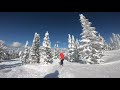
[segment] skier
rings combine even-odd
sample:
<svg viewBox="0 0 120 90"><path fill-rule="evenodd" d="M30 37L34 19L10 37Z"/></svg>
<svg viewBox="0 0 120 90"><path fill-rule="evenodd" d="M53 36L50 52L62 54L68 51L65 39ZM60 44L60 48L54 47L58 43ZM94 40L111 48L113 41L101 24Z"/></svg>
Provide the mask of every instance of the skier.
<svg viewBox="0 0 120 90"><path fill-rule="evenodd" d="M62 65L63 67L64 56L63 52L60 52L60 65Z"/></svg>

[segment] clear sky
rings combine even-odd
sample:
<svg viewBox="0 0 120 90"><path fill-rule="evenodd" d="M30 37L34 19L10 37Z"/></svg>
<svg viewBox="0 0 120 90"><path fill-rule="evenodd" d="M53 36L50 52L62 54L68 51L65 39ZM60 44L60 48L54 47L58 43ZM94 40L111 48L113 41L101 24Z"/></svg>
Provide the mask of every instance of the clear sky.
<svg viewBox="0 0 120 90"><path fill-rule="evenodd" d="M80 33L82 32L81 28L82 30L81 24L79 20L79 14L82 14L88 18L91 23L92 21L92 26L96 27L96 31L97 31L104 37L107 42L109 42L109 37L110 37L112 33L119 33L120 35L120 12L0 12L0 40L6 41L4 42L9 45L13 43L14 42L19 42L23 44L24 45L27 39L29 41L29 45L31 46L34 34L36 32L40 34L40 45L42 45L43 40L45 32L48 31L50 35L50 39L53 47L53 46L57 40L58 41L60 42L59 45L61 47L67 47L68 34L71 34L75 36L75 38L81 39L80 38Z"/></svg>

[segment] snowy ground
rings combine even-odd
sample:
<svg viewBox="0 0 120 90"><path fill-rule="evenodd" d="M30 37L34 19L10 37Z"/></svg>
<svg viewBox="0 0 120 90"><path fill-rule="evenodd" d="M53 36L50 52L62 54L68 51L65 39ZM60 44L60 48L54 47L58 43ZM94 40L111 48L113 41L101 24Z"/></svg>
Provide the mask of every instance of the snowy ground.
<svg viewBox="0 0 120 90"><path fill-rule="evenodd" d="M105 57L104 55L102 59L106 60L105 61L105 63L100 65L87 65L76 63L72 63L65 61L64 62L64 66L60 66L59 64L59 60L54 60L54 62L53 64L45 65L35 64L21 65L21 63L18 59L12 60L7 60L0 63L0 78L120 78L120 50L116 50L112 51L109 51L105 52Z"/></svg>

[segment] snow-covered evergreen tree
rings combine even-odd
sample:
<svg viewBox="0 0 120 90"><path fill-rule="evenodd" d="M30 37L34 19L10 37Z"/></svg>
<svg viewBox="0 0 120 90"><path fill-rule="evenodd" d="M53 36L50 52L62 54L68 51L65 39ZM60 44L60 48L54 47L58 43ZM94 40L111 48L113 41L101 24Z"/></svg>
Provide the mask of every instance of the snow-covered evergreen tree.
<svg viewBox="0 0 120 90"><path fill-rule="evenodd" d="M58 45L58 44L57 42L54 46L54 58L57 59L59 58L59 53L60 53Z"/></svg>
<svg viewBox="0 0 120 90"><path fill-rule="evenodd" d="M72 36L71 46L73 47L71 47L74 51L75 47L75 39L73 35Z"/></svg>
<svg viewBox="0 0 120 90"><path fill-rule="evenodd" d="M112 37L110 37L110 44L112 48L112 50L116 50L120 49L120 35L118 34L116 34L112 33Z"/></svg>
<svg viewBox="0 0 120 90"><path fill-rule="evenodd" d="M68 58L68 61L72 62L73 60L72 56L73 54L72 45L73 41L72 43L72 38L70 34L68 34L68 56L67 54Z"/></svg>
<svg viewBox="0 0 120 90"><path fill-rule="evenodd" d="M75 44L75 48L78 49L80 45L79 41L80 40L76 39Z"/></svg>
<svg viewBox="0 0 120 90"><path fill-rule="evenodd" d="M27 40L24 48L25 48L22 59L23 64L24 63L28 63L29 55L29 49L28 42Z"/></svg>
<svg viewBox="0 0 120 90"><path fill-rule="evenodd" d="M107 51L113 50L112 49L111 44L106 42L105 43L104 50Z"/></svg>
<svg viewBox="0 0 120 90"><path fill-rule="evenodd" d="M78 39L76 39L75 43L74 56L75 62L79 62L80 61L80 57L79 53L80 49L80 44Z"/></svg>
<svg viewBox="0 0 120 90"><path fill-rule="evenodd" d="M23 51L20 51L19 54L19 58L22 62L23 58L23 54L24 55Z"/></svg>
<svg viewBox="0 0 120 90"><path fill-rule="evenodd" d="M78 53L79 46L79 42L77 38L75 42L75 39L73 35L72 34L72 38L70 34L68 34L68 53L67 58L68 56L68 61L73 62L74 62L78 61L79 57L79 53L78 55L79 51Z"/></svg>
<svg viewBox="0 0 120 90"><path fill-rule="evenodd" d="M32 63L40 63L40 55L39 51L40 43L40 38L39 34L35 33L32 46L30 50L29 58L29 62Z"/></svg>
<svg viewBox="0 0 120 90"><path fill-rule="evenodd" d="M49 35L48 30L45 34L45 36L43 42L43 47L51 48L51 43L49 37Z"/></svg>
<svg viewBox="0 0 120 90"><path fill-rule="evenodd" d="M80 40L81 45L80 49L81 51L80 52L81 58L83 62L83 63L87 63L94 64L100 63L100 61L99 61L101 57L101 54L102 50L100 46L102 43L100 43L104 41L101 40L100 42L101 37L96 35L98 34L96 33L99 33L94 29L96 28L91 26L92 23L87 20L89 19L84 18L86 17L82 15L84 14L80 14L80 21L83 29L81 30L83 30L81 34L80 33L81 37L81 42Z"/></svg>
<svg viewBox="0 0 120 90"><path fill-rule="evenodd" d="M68 34L68 49L71 49L72 47L72 41L71 36L72 35Z"/></svg>
<svg viewBox="0 0 120 90"><path fill-rule="evenodd" d="M111 46L113 50L117 49L117 41L116 43L117 39L116 41L116 36L113 32L112 35L112 37L110 37L111 45Z"/></svg>
<svg viewBox="0 0 120 90"><path fill-rule="evenodd" d="M5 52L7 48L4 42L5 41L0 40L0 59L4 59L6 54Z"/></svg>
<svg viewBox="0 0 120 90"><path fill-rule="evenodd" d="M103 53L105 49L105 43L106 43L104 38L99 34L98 35L98 43L99 47L98 48L100 55L101 58L103 55ZM107 47L108 47L108 46L107 45Z"/></svg>
<svg viewBox="0 0 120 90"><path fill-rule="evenodd" d="M53 56L51 50L51 43L49 37L49 35L48 30L45 34L45 36L43 40L42 52L42 56L40 56L44 59L43 60L42 62L46 63L44 64L51 63L54 61L52 60Z"/></svg>

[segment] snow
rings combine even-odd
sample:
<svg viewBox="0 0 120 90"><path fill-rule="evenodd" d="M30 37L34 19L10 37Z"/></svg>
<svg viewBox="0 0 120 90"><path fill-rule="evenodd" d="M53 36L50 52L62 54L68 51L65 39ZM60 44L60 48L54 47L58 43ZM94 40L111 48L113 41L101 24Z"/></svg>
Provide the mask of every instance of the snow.
<svg viewBox="0 0 120 90"><path fill-rule="evenodd" d="M119 61L120 59L120 50L113 50L111 51L107 51L105 52L103 57L101 58L106 61L103 62L105 63L112 63L110 62L114 63L115 61Z"/></svg>
<svg viewBox="0 0 120 90"><path fill-rule="evenodd" d="M110 37L110 42L111 40L110 44L113 50L115 50L120 49L120 35L118 34L116 34L112 33L112 37Z"/></svg>
<svg viewBox="0 0 120 90"><path fill-rule="evenodd" d="M6 60L0 63L0 78L120 78L120 50L115 50L111 51L106 51L104 54L103 58L105 62L102 64L91 64L93 65L88 64L84 64L69 62L65 60L64 62L64 66L60 66L59 63L59 59L55 59L53 60L53 64L30 64L22 65L20 60L18 59L10 60Z"/></svg>
<svg viewBox="0 0 120 90"><path fill-rule="evenodd" d="M91 26L92 22L91 24L87 18L86 20L86 17L81 14L80 17L80 21L83 29L81 30L83 30L81 34L80 34L81 36L80 45L84 48L80 48L82 49L78 52L82 55L80 55L81 57L79 58L83 58L82 61L83 61L84 59L85 63L96 64L101 62L101 61L97 59L100 58L101 58L104 46L104 40L100 34L98 34L98 32L94 29L96 28Z"/></svg>
<svg viewBox="0 0 120 90"><path fill-rule="evenodd" d="M81 41L81 42L85 42L89 43L91 41L88 39L84 39L82 40Z"/></svg>

